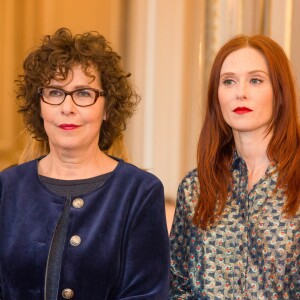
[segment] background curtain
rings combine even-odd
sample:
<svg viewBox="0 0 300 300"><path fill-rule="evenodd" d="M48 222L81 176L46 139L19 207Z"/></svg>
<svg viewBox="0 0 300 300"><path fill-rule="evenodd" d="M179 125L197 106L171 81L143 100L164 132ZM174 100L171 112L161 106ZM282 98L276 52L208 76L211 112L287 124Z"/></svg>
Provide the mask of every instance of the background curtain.
<svg viewBox="0 0 300 300"><path fill-rule="evenodd" d="M122 56L126 69L133 74L132 79L142 98L138 111L129 124L126 139L131 161L140 167L148 170L158 176L164 184L167 200L174 201L180 180L187 172L196 166L196 148L203 115L207 79L211 63L218 48L229 38L240 33L253 34L260 33L268 35L281 44L290 58L299 84L300 80L300 1L294 0L111 0L50 0L0 0L0 56L2 71L0 75L0 121L0 170L17 162L24 145L22 121L18 115L13 82L21 68L22 62L27 53L36 45L44 34L50 34L60 27L67 27L76 33L92 30L96 30L105 36Z"/></svg>

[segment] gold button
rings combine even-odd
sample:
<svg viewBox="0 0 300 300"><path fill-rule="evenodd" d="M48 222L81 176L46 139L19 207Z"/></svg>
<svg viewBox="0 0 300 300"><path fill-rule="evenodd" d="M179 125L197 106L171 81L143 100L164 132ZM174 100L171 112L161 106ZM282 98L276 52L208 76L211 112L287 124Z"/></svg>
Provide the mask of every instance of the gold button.
<svg viewBox="0 0 300 300"><path fill-rule="evenodd" d="M71 237L70 242L72 246L79 246L81 242L81 240L80 236L76 235L75 235Z"/></svg>
<svg viewBox="0 0 300 300"><path fill-rule="evenodd" d="M62 293L62 297L65 299L72 299L74 297L74 293L72 289L67 288L63 290Z"/></svg>
<svg viewBox="0 0 300 300"><path fill-rule="evenodd" d="M77 198L73 200L72 204L74 208L82 208L84 204L84 200L80 198Z"/></svg>

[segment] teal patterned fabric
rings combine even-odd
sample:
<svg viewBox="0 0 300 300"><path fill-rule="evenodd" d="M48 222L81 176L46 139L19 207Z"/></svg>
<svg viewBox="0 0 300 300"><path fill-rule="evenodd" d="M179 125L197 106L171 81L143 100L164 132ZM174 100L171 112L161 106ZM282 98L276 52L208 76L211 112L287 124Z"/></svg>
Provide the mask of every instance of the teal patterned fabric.
<svg viewBox="0 0 300 300"><path fill-rule="evenodd" d="M205 231L191 224L194 210L198 197L199 186L196 169L192 171L184 178L179 187L175 215L170 236L171 250L171 286L170 299L233 299L237 300L252 299L300 299L300 217L299 213L292 219L285 219L281 212L285 199L284 189L278 189L274 194L277 178L276 165L271 164L262 178L257 182L248 194L247 187L247 168L245 162L236 155L231 169L233 176L233 188L227 199L227 204L224 212L217 224Z"/></svg>

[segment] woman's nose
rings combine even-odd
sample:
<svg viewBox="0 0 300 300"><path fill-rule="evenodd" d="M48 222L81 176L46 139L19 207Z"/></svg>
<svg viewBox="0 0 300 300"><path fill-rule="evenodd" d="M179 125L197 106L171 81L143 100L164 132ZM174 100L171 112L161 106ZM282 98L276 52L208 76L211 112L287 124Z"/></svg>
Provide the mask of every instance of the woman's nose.
<svg viewBox="0 0 300 300"><path fill-rule="evenodd" d="M66 95L64 102L61 104L61 108L63 113L66 114L70 114L74 113L74 112L76 108L76 106L71 96L72 95Z"/></svg>
<svg viewBox="0 0 300 300"><path fill-rule="evenodd" d="M241 99L242 100L247 98L247 85L245 83L241 83L241 82L237 85L236 90L236 97L237 99Z"/></svg>

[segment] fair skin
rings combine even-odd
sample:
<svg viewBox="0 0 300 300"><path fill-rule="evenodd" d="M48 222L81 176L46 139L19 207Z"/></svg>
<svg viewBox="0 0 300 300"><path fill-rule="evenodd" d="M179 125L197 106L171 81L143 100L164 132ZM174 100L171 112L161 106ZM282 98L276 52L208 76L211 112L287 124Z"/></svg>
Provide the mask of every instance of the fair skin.
<svg viewBox="0 0 300 300"><path fill-rule="evenodd" d="M54 106L41 101L41 117L43 118L45 130L48 136L50 151L48 155L39 162L39 174L45 176L58 179L71 180L91 178L111 171L116 167L117 162L100 151L98 144L100 130L102 122L105 117L105 98L100 96L94 105L86 107L78 107L72 100L71 96L67 95L65 100L62 104ZM95 80L84 73L80 66L75 66L65 81L51 80L49 85L68 91L72 91L81 88L93 88L98 90L102 90L99 72L93 69L91 73L95 76Z"/></svg>
<svg viewBox="0 0 300 300"><path fill-rule="evenodd" d="M227 56L222 66L220 74L220 83L218 93L219 100L223 116L226 122L232 129L236 147L238 154L246 161L248 172L248 191L251 191L253 186L264 174L270 162L267 153L267 148L273 133L268 133L268 125L272 117L273 105L274 98L272 86L269 76L268 67L265 58L260 52L253 48L247 47L233 52Z"/></svg>

